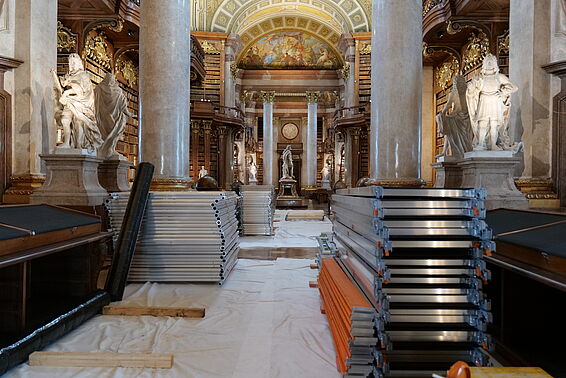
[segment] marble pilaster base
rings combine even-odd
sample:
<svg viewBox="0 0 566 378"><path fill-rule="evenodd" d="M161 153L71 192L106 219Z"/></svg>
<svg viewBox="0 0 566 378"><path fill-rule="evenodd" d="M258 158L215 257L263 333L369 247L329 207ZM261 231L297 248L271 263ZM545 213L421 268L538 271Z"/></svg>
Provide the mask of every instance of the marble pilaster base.
<svg viewBox="0 0 566 378"><path fill-rule="evenodd" d="M108 196L107 192L100 184L98 178L98 166L103 160L92 155L72 154L47 154L49 155L39 155L46 165L47 177L45 184L39 189L34 192L31 197L31 203L44 203L52 205L93 206L101 205Z"/></svg>
<svg viewBox="0 0 566 378"><path fill-rule="evenodd" d="M462 170L462 180L461 187L478 188L485 188L487 191L487 198L485 204L487 209L504 208L528 208L529 204L527 199L516 187L514 182L513 173L515 168L520 162L520 158L516 157L466 157L458 163Z"/></svg>
<svg viewBox="0 0 566 378"><path fill-rule="evenodd" d="M117 159L113 159L111 160L105 160L98 166L98 178L101 186L110 193L113 192L124 192L130 190L129 179L128 175L129 169L134 163L125 160Z"/></svg>
<svg viewBox="0 0 566 378"><path fill-rule="evenodd" d="M461 168L456 161L439 161L430 165L435 169L436 174L435 185L436 188L457 188L461 187L462 179L462 172Z"/></svg>

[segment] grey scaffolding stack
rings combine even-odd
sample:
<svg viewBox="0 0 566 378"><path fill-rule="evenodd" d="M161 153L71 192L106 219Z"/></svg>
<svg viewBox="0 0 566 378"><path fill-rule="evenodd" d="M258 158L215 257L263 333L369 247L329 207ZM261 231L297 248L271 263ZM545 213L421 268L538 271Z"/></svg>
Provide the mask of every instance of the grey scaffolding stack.
<svg viewBox="0 0 566 378"><path fill-rule="evenodd" d="M433 373L442 374L455 362L464 361L472 365L486 366L489 362L490 337L486 333L486 326L491 320L489 301L484 298L481 287L491 277L482 257L494 251L491 231L484 221L486 213L483 201L486 193L480 189L427 189L367 187L339 190L332 197L332 209L335 215L334 223L335 241L340 251L340 264L352 277L378 311L376 332L382 348L376 356L374 376L429 376Z"/></svg>
<svg viewBox="0 0 566 378"><path fill-rule="evenodd" d="M241 187L242 205L242 226L244 235L266 235L270 236L274 234L273 224L275 208L275 190L273 185L244 185Z"/></svg>
<svg viewBox="0 0 566 378"><path fill-rule="evenodd" d="M239 248L238 224L235 213L238 199L233 192L154 192L150 194L135 252L127 280L133 282L155 281L160 282L222 282L236 264ZM114 193L107 203L112 229L120 230L128 198L129 193Z"/></svg>

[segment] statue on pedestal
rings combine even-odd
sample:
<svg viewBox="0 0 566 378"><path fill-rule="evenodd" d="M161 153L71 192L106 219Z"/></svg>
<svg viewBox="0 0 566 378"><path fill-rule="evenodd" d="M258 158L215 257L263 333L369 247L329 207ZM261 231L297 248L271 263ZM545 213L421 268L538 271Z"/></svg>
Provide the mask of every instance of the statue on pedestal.
<svg viewBox="0 0 566 378"><path fill-rule="evenodd" d="M249 171L248 181L250 184L254 184L257 183L257 166L253 159L254 158L250 156Z"/></svg>
<svg viewBox="0 0 566 378"><path fill-rule="evenodd" d="M293 163L292 156L291 145L287 145L286 149L281 153L282 165L282 178L285 179L292 179L294 178L293 171Z"/></svg>
<svg viewBox="0 0 566 378"><path fill-rule="evenodd" d="M467 85L464 76L457 75L452 78L453 84L444 108L436 117L437 126L440 134L444 135L444 147L442 153L435 157L446 156L451 156L457 158L462 158L464 153L472 150L472 146L473 136L466 98Z"/></svg>
<svg viewBox="0 0 566 378"><path fill-rule="evenodd" d="M107 73L103 81L97 85L94 91L95 95L96 117L99 129L104 140L98 151L98 156L104 158L126 159L116 151L116 144L122 137L128 117L133 117L128 108L128 101L122 89L121 89L112 73Z"/></svg>
<svg viewBox="0 0 566 378"><path fill-rule="evenodd" d="M55 70L51 71L53 75L58 96L58 108L56 111L56 118L63 130L63 143L59 148L69 148L86 149L91 152L98 148L103 142L96 120L94 87L91 82L89 75L84 69L80 56L74 53L69 55L69 71L60 81Z"/></svg>
<svg viewBox="0 0 566 378"><path fill-rule="evenodd" d="M203 177L208 176L208 172L203 165L202 167L201 165L201 168L199 172L198 177L199 179Z"/></svg>
<svg viewBox="0 0 566 378"><path fill-rule="evenodd" d="M518 89L505 75L500 73L496 57L489 53L484 59L480 74L475 75L468 85L466 94L473 134L473 149L477 151L488 150L518 150L523 144L512 144L508 132L511 101L509 96Z"/></svg>

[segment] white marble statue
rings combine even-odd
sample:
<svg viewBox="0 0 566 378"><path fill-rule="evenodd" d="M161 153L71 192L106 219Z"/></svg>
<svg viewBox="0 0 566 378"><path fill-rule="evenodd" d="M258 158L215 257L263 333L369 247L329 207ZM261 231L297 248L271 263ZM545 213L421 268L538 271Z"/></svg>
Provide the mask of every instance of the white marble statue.
<svg viewBox="0 0 566 378"><path fill-rule="evenodd" d="M123 91L120 87L112 73L108 73L102 82L98 84L94 90L95 98L96 118L100 132L104 141L98 150L98 156L104 158L111 158L126 159L116 151L116 144L122 137L128 117L134 116L128 111L128 101Z"/></svg>
<svg viewBox="0 0 566 378"><path fill-rule="evenodd" d="M198 175L198 179L199 179L208 175L208 171L206 170L204 166L201 166L201 168Z"/></svg>
<svg viewBox="0 0 566 378"><path fill-rule="evenodd" d="M94 87L87 72L84 69L80 56L74 53L69 55L69 71L60 81L55 70L50 71L52 72L58 94L58 108L56 112L56 118L63 130L63 144L58 147L62 148L67 148L86 149L91 152L97 149L103 142L100 131L97 125L95 109L95 104Z"/></svg>
<svg viewBox="0 0 566 378"><path fill-rule="evenodd" d="M500 73L496 57L489 53L484 59L481 72L473 77L468 85L466 94L473 135L473 149L478 151L485 150L508 150L517 149L517 144L511 144L508 132L509 119L511 102L510 95L518 89L505 75Z"/></svg>
<svg viewBox="0 0 566 378"><path fill-rule="evenodd" d="M287 145L287 146L281 154L282 164L282 179L292 179L294 178L293 171L293 163L292 156L291 145Z"/></svg>
<svg viewBox="0 0 566 378"><path fill-rule="evenodd" d="M253 183L257 183L257 166L255 162L254 163L253 158L250 158L249 169L248 181L250 184Z"/></svg>
<svg viewBox="0 0 566 378"><path fill-rule="evenodd" d="M325 165L322 169L321 172L321 181L330 181L331 172L331 168L329 163L327 161Z"/></svg>
<svg viewBox="0 0 566 378"><path fill-rule="evenodd" d="M451 156L457 158L462 158L464 153L472 150L472 144L473 136L466 98L467 83L464 76L459 75L453 77L453 84L444 108L436 117L437 126L440 134L444 135L444 147L442 153L436 156Z"/></svg>

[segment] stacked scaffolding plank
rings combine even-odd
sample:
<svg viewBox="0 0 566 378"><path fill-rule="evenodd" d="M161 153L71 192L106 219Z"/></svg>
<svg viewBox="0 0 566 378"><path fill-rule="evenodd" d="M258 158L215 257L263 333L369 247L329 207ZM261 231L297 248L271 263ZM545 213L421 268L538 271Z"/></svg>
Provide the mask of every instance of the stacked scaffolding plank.
<svg viewBox="0 0 566 378"><path fill-rule="evenodd" d="M270 185L244 185L241 190L242 200L242 226L244 235L266 235L270 236L274 234L273 223L275 208L275 201L276 199L274 186Z"/></svg>
<svg viewBox="0 0 566 378"><path fill-rule="evenodd" d="M236 264L239 248L238 222L235 215L238 197L232 192L152 192L149 198L128 278L130 282L156 281L161 282L222 282ZM119 230L121 226L129 193L115 193L107 203L112 229Z"/></svg>
<svg viewBox="0 0 566 378"><path fill-rule="evenodd" d="M485 223L484 190L474 189L424 189L367 187L339 190L332 198L332 209L335 215L334 223L335 241L339 251L341 265L377 311L375 333L380 349L374 363L374 376L429 376L433 373L443 373L455 362L461 360L473 365L484 366L490 362L485 351L490 349L490 339L485 330L491 319L489 303L484 297L481 286L491 277L482 257L495 249L490 230Z"/></svg>
<svg viewBox="0 0 566 378"><path fill-rule="evenodd" d="M334 258L322 258L318 282L324 310L327 316L329 325L333 338L336 351L336 358L338 369L346 377L366 376L373 372L375 349L377 341L374 331L375 327L376 311L354 284L347 276Z"/></svg>

